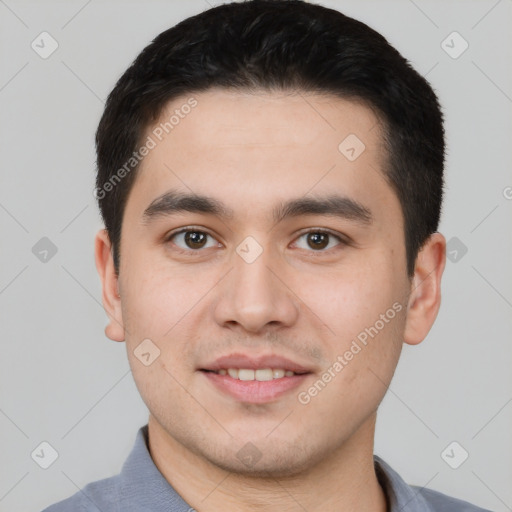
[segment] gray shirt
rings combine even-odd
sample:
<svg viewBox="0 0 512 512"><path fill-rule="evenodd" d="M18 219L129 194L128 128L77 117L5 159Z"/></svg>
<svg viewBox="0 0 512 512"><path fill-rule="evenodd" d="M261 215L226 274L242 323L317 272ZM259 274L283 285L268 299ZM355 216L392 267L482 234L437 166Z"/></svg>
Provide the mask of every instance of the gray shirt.
<svg viewBox="0 0 512 512"><path fill-rule="evenodd" d="M148 429L146 425L139 429L134 446L118 475L91 483L72 496L47 508L42 512L194 512L193 508L187 504L166 480L155 465L148 450ZM388 512L490 512L468 503L425 488L410 486L385 462L375 454L374 461L377 477L386 494L388 505Z"/></svg>

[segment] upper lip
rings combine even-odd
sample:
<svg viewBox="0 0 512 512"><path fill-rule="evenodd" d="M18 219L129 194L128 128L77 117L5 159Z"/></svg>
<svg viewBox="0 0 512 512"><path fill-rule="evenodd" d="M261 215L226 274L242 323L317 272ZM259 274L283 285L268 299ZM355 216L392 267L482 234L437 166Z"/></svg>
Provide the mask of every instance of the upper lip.
<svg viewBox="0 0 512 512"><path fill-rule="evenodd" d="M215 361L200 368L202 370L206 370L217 371L221 369L227 369L231 368L236 369L264 369L268 368L273 369L281 369L293 371L295 373L311 373L311 369L282 356L272 354L256 356L249 356L245 354L236 353L219 357Z"/></svg>

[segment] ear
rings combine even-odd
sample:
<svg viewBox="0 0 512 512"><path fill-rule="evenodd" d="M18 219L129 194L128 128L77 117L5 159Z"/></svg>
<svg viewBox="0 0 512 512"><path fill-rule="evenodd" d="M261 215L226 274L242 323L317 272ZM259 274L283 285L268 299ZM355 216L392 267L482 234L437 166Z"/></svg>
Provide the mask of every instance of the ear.
<svg viewBox="0 0 512 512"><path fill-rule="evenodd" d="M125 341L125 333L122 316L121 303L121 298L119 292L119 286L118 277L115 272L110 240L106 229L101 229L97 234L95 238L95 257L96 267L102 283L102 302L110 321L104 330L107 337L114 341Z"/></svg>
<svg viewBox="0 0 512 512"><path fill-rule="evenodd" d="M434 233L429 238L420 251L416 260L415 271L411 284L404 335L404 341L411 345L419 344L428 334L437 316L441 301L441 278L446 264L446 239L441 233Z"/></svg>

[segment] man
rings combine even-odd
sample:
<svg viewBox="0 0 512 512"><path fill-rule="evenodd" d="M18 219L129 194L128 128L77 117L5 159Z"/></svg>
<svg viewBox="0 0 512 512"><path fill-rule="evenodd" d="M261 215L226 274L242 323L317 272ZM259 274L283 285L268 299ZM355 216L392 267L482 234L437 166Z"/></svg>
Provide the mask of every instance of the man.
<svg viewBox="0 0 512 512"><path fill-rule="evenodd" d="M444 136L440 107L430 86L383 37L365 25L333 10L299 1L257 0L220 6L186 20L159 35L136 59L111 92L97 132L98 175L96 193L106 228L96 236L95 256L103 288L103 303L110 320L105 333L113 341L125 341L134 379L150 414L120 475L92 484L46 511L268 511L477 511L482 509L434 491L408 486L390 466L373 453L376 412L395 371L403 343L418 344L426 337L438 313L446 243L438 228L443 192Z"/></svg>

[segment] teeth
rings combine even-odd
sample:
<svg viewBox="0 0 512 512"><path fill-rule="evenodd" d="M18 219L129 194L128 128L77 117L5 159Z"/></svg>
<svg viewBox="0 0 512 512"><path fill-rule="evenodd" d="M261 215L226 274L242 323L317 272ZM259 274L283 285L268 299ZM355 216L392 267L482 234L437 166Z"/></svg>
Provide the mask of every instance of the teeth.
<svg viewBox="0 0 512 512"><path fill-rule="evenodd" d="M239 369L238 372L238 379L241 380L246 381L250 381L254 380L255 376L255 371L251 369ZM231 376L231 371L230 374Z"/></svg>
<svg viewBox="0 0 512 512"><path fill-rule="evenodd" d="M272 369L257 369L255 372L255 380L260 381L268 381L273 380L273 374Z"/></svg>
<svg viewBox="0 0 512 512"><path fill-rule="evenodd" d="M232 378L244 381L268 381L285 377L291 377L296 374L293 371L281 369L269 369L271 368L252 370L254 369L236 369L231 368L227 369L221 369L216 372L220 375L228 375Z"/></svg>

